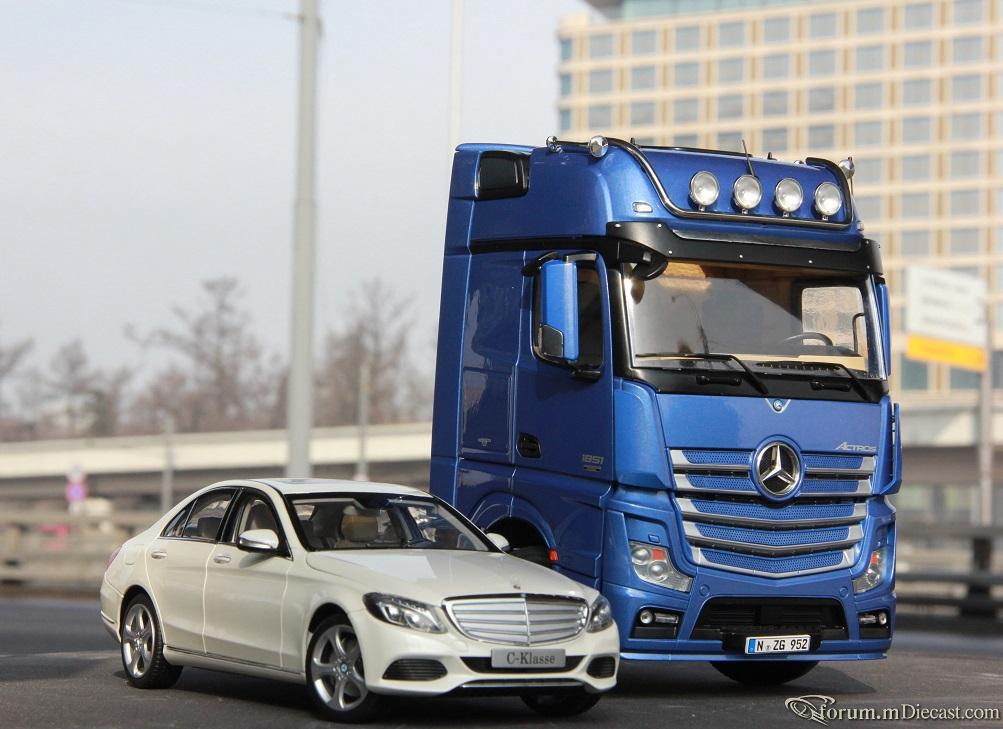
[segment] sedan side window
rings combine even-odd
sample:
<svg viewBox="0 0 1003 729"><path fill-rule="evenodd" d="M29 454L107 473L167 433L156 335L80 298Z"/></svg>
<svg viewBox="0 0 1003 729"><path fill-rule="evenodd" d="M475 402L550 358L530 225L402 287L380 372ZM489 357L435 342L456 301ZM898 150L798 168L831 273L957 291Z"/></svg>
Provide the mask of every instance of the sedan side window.
<svg viewBox="0 0 1003 729"><path fill-rule="evenodd" d="M266 499L256 494L247 494L242 500L228 530L225 541L235 543L242 532L250 530L265 529L273 531L283 542L282 533L273 510Z"/></svg>
<svg viewBox="0 0 1003 729"><path fill-rule="evenodd" d="M228 507L233 496L233 491L227 490L225 491L214 491L199 498L195 503L185 524L182 534L183 538L199 539L212 541L216 539Z"/></svg>

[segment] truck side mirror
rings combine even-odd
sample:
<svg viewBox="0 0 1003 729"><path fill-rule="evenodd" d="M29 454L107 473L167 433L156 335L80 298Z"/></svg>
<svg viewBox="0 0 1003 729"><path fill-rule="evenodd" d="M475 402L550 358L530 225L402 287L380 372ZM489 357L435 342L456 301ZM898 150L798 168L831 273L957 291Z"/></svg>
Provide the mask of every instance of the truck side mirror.
<svg viewBox="0 0 1003 729"><path fill-rule="evenodd" d="M553 260L545 263L540 270L538 283L540 287L540 305L539 320L536 333L538 350L544 358L571 364L579 358L578 286L577 265L573 262Z"/></svg>

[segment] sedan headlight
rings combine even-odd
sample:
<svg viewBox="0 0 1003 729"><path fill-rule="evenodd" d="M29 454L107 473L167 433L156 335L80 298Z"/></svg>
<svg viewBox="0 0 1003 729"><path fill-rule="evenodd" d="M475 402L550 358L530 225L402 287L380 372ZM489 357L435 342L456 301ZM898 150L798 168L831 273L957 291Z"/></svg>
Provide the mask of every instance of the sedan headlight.
<svg viewBox="0 0 1003 729"><path fill-rule="evenodd" d="M445 633L445 628L438 618L434 606L393 595L371 593L364 596L363 601L369 612L375 617L385 622L427 633Z"/></svg>
<svg viewBox="0 0 1003 729"><path fill-rule="evenodd" d="M637 576L642 580L683 592L689 592L692 582L692 578L683 574L676 569L671 560L668 551L665 547L631 541L629 545L632 565Z"/></svg>
<svg viewBox="0 0 1003 729"><path fill-rule="evenodd" d="M866 571L860 576L853 580L854 593L858 594L875 588L884 582L888 574L888 545L886 544L872 551Z"/></svg>
<svg viewBox="0 0 1003 729"><path fill-rule="evenodd" d="M601 595L599 595L590 607L587 628L587 632L599 632L608 628L613 624L612 610L610 604L606 598Z"/></svg>

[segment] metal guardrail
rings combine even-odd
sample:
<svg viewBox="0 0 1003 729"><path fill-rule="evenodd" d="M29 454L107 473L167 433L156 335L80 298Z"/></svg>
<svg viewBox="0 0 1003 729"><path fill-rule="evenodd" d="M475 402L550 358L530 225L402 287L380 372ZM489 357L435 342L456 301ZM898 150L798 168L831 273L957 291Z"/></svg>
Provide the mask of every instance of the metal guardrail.
<svg viewBox="0 0 1003 729"><path fill-rule="evenodd" d="M157 512L113 512L106 515L74 515L54 510L8 510L0 511L0 593L7 586L20 586L35 589L96 592L109 556L117 546L155 521L161 515ZM962 616L996 618L1003 607L1003 570L994 567L993 553L994 541L1003 542L1003 527L989 527L899 522L897 590L900 605L927 610L951 610Z"/></svg>

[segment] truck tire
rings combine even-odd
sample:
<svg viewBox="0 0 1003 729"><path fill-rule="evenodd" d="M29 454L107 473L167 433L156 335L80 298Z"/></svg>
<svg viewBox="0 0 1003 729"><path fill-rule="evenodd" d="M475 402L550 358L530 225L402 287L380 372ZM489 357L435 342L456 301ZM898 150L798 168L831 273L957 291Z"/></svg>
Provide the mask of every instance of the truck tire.
<svg viewBox="0 0 1003 729"><path fill-rule="evenodd" d="M773 686L780 685L804 676L817 665L817 661L724 661L720 662L712 662L713 667L728 678L749 686Z"/></svg>

